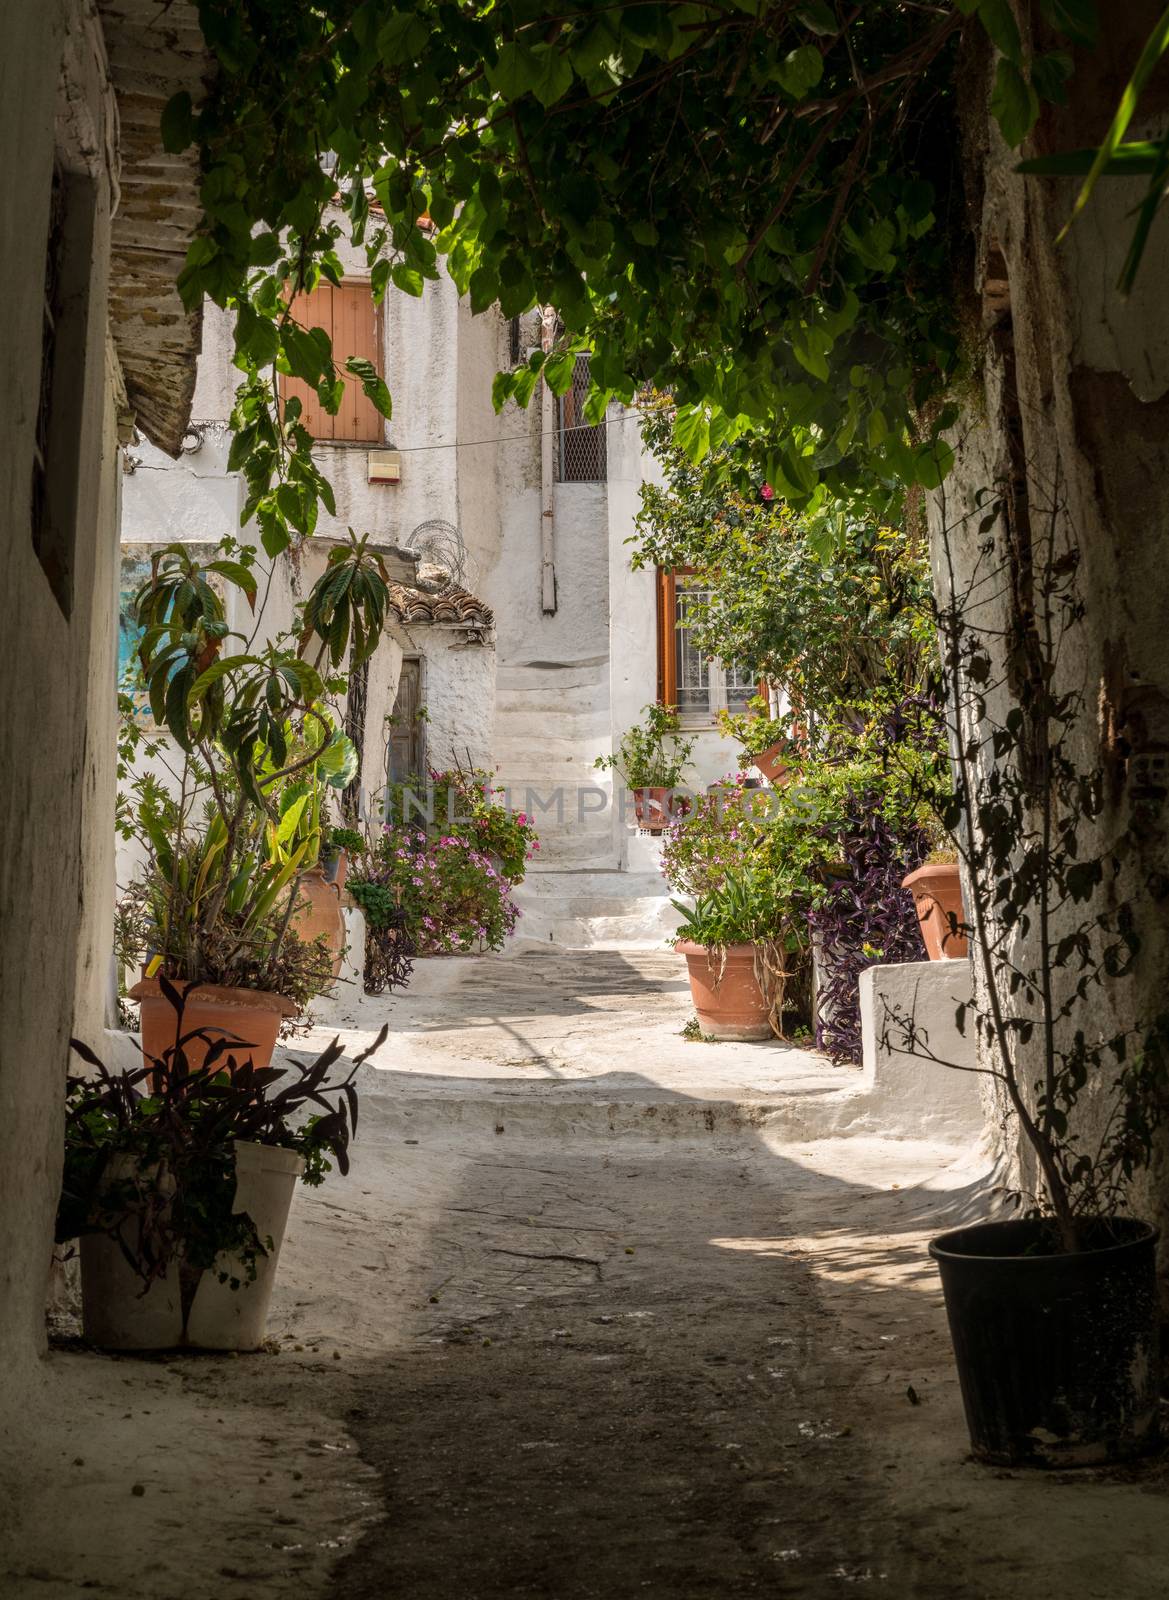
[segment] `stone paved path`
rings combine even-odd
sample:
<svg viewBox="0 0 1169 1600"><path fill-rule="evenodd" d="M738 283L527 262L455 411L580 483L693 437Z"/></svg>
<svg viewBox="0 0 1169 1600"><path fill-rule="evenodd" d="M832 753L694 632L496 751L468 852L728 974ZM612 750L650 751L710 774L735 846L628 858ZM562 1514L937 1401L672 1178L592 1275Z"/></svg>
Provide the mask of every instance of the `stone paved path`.
<svg viewBox="0 0 1169 1600"><path fill-rule="evenodd" d="M5 1600L285 1600L346 1594L356 1600L619 1600L867 1594L893 1600L1113 1600L1161 1600L1169 1567L1168 1469L1158 1462L1117 1476L995 1474L970 1464L940 1298L925 1246L930 1234L980 1212L989 1198L977 1152L880 1137L810 1138L788 1101L837 1095L833 1069L799 1052L685 1044L677 1035L689 1008L664 967L592 957L478 965L454 981L463 996L417 993L388 1011L395 1030L368 1073L351 1175L297 1196L281 1263L269 1353L243 1358L117 1358L65 1347L51 1357L25 1433L0 1442L0 1595ZM363 1010L349 1036L362 1041L381 1021Z"/></svg>

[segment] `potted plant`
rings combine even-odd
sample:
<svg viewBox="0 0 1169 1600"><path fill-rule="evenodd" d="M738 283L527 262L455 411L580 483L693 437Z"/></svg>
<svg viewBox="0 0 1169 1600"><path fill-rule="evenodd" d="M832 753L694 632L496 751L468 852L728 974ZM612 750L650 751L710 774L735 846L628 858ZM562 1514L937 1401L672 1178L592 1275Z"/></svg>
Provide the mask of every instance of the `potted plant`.
<svg viewBox="0 0 1169 1600"><path fill-rule="evenodd" d="M789 719L769 716L769 701L757 696L749 702L751 714L734 714L724 710L719 713L718 720L721 732L736 739L747 757L768 782L777 788L790 781L796 766L795 748L791 736Z"/></svg>
<svg viewBox="0 0 1169 1600"><path fill-rule="evenodd" d="M363 854L366 848L366 839L358 829L342 826L335 826L328 829L322 849L322 865L326 881L337 884L338 894L343 894L345 887L350 862Z"/></svg>
<svg viewBox="0 0 1169 1600"><path fill-rule="evenodd" d="M981 1071L1017 1132L1016 1217L953 1230L933 1240L929 1251L939 1266L973 1451L980 1460L1003 1464L1088 1465L1137 1456L1157 1443L1161 1395L1155 1226L1128 1211L1131 1180L1148 1164L1165 1109L1169 1014L1124 1029L1109 1021L1108 991L1126 982L1142 942L1133 905L1125 892L1123 839L1094 854L1083 843L1106 801L1103 775L1084 758L1095 713L1080 689L1061 686L1060 664L1077 659L1069 634L1083 617L1075 589L1075 551L1055 548L1055 516L1032 552L1030 634L1016 649L1031 674L1020 700L991 716L986 697L995 678L994 649L967 620L994 578L979 566L966 594L956 589L938 613L956 774L955 799L941 814L964 865L970 944L978 981L975 1001L958 1008L959 1030L976 1025ZM965 1066L938 1058L910 1012L889 1015L885 1035L896 1048L942 1065ZM902 726L903 746L920 736L909 719ZM1146 826L1138 805L1131 827Z"/></svg>
<svg viewBox="0 0 1169 1600"><path fill-rule="evenodd" d="M215 1030L250 1044L257 1065L267 1064L281 1024L333 981L345 937L336 890L319 870L325 793L345 787L356 773L356 753L325 697L346 687L344 674L323 678L321 668L362 661L377 644L388 588L380 558L361 539L332 550L326 571L310 593L293 628L256 647L260 618L244 648L233 652L221 589L233 586L253 608L257 593L248 550L225 540L222 557L202 565L183 545L158 553L135 600L141 681L154 721L175 743L144 733L133 696L125 697L119 776L128 781L119 812L123 837L137 839L144 859L136 886L145 902L144 977L129 993L141 1003L144 1057L155 1060L173 1040L173 1018L159 979L199 983L188 1018L201 1036ZM154 766L137 761L143 742Z"/></svg>
<svg viewBox="0 0 1169 1600"><path fill-rule="evenodd" d="M726 874L718 888L697 897L692 907L679 900L671 901L682 917L674 947L686 960L693 1001L702 1033L717 1039L758 1040L781 1034L784 989L789 973L784 921L786 907L771 872L748 868Z"/></svg>
<svg viewBox="0 0 1169 1600"><path fill-rule="evenodd" d="M964 958L968 953L968 939L957 850L940 846L931 851L925 862L902 880L902 887L911 891L926 952L930 960Z"/></svg>
<svg viewBox="0 0 1169 1600"><path fill-rule="evenodd" d="M350 893L364 911L373 940L367 940L366 992L381 992L404 954L459 955L501 950L515 928L519 912L512 893L539 847L532 818L501 803L491 792L489 772L457 769L431 770L425 815L416 810L417 797L407 785L392 784L387 792L386 824L349 879Z"/></svg>
<svg viewBox="0 0 1169 1600"><path fill-rule="evenodd" d="M695 740L682 738L676 709L659 704L643 707L643 723L625 730L616 753L597 757L593 766L598 770L616 772L633 796L638 825L659 835L674 816L684 813L687 808L686 798L672 793L680 784L694 747Z"/></svg>
<svg viewBox="0 0 1169 1600"><path fill-rule="evenodd" d="M175 1044L140 1068L114 1073L78 1040L72 1045L93 1072L67 1079L65 1162L56 1231L59 1244L80 1240L84 1331L93 1342L111 1349L197 1348L251 1350L262 1345L279 1252L296 1179L319 1185L335 1164L348 1172L348 1143L358 1121L354 1076L387 1031L334 1083L328 1077L342 1051L337 1040L309 1065L293 1061L282 1069L257 1069L244 1042L190 1028L189 1008L198 986L173 986L164 977L161 990L175 1017ZM204 1065L192 1067L190 1046L199 1043Z"/></svg>

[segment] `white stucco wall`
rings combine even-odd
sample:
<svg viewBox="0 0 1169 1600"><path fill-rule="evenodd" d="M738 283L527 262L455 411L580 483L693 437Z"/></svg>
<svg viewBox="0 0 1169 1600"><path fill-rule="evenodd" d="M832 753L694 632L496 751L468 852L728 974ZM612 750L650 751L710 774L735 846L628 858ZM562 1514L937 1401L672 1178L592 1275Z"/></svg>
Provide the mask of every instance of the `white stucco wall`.
<svg viewBox="0 0 1169 1600"><path fill-rule="evenodd" d="M70 1032L95 1032L105 1017L75 1012L75 1000L101 1007L96 928L110 910L100 891L105 862L108 797L103 793L105 753L112 738L112 661L108 626L109 586L117 544L116 487L118 404L107 332L110 187L106 152L116 149L116 129L99 31L79 2L14 0L4 7L0 76L0 148L20 155L8 163L0 194L0 253L6 264L6 381L0 388L0 525L0 588L8 602L8 621L0 633L0 814L4 816L5 848L0 855L0 968L4 975L5 1018L0 1050L0 1429L7 1431L28 1414L44 1344L43 1311L62 1156L62 1111ZM75 526L72 611L63 615L33 549L31 493L42 352L44 265L55 144L68 171L91 174L97 187L85 337L67 353L71 382L82 386L82 426L74 442L83 493ZM58 86L67 31L71 56L64 82L71 104L59 121ZM108 713L102 717L101 682L111 685Z"/></svg>

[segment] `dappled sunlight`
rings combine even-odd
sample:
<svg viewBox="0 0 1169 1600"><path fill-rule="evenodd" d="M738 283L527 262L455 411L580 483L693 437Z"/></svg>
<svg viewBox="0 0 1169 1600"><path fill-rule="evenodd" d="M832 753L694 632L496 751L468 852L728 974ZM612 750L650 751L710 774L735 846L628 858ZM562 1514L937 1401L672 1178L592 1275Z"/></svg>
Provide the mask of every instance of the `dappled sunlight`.
<svg viewBox="0 0 1169 1600"><path fill-rule="evenodd" d="M897 1239L854 1232L838 1232L797 1240L782 1237L736 1238L711 1238L712 1248L760 1257L797 1261L817 1278L852 1287L864 1287L883 1291L908 1289L935 1295L941 1294L937 1274L926 1248L931 1231Z"/></svg>

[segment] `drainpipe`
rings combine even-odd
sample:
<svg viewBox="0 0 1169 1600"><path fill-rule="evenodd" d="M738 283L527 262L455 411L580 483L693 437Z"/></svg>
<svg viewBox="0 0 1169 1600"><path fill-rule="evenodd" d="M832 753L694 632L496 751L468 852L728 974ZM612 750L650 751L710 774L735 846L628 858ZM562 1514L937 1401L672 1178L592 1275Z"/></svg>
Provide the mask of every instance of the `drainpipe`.
<svg viewBox="0 0 1169 1600"><path fill-rule="evenodd" d="M541 579L542 612L553 616L557 610L555 558L554 483L554 455L555 399L547 383L541 380ZM552 348L556 339L557 317L553 308L544 307L541 318L541 346L546 355Z"/></svg>

